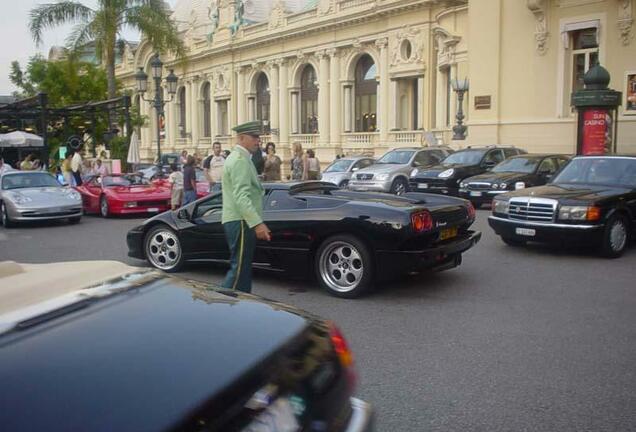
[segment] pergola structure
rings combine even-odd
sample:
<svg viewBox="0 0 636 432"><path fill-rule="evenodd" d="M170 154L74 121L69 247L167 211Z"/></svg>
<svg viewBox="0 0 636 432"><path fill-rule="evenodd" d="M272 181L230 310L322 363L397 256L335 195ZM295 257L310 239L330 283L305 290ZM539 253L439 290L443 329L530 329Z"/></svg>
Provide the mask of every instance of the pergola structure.
<svg viewBox="0 0 636 432"><path fill-rule="evenodd" d="M17 149L20 158L24 152L40 153L42 160L47 162L49 155L49 135L51 131L61 129L64 141L73 136L81 137L88 132L92 137L92 155L96 157L96 145L98 141L108 142L120 132L115 126L122 116L125 128L127 142L132 132L130 113L130 97L126 95L121 97L95 102L89 102L58 108L48 107L48 99L46 93L41 93L35 96L17 101L0 107L0 133L5 133L17 130L23 130L37 134L43 138L44 147L34 148L21 148ZM109 127L102 137L97 137L97 122L99 116L106 116ZM80 126L73 126L70 119L82 120Z"/></svg>

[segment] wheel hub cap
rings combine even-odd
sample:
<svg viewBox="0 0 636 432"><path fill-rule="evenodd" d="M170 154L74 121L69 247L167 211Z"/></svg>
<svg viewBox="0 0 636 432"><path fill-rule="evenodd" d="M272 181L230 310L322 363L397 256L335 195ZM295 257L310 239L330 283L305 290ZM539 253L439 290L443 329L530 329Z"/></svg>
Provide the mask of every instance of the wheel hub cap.
<svg viewBox="0 0 636 432"><path fill-rule="evenodd" d="M320 273L323 280L331 289L341 292L347 292L356 288L361 281L364 273L362 258L358 250L352 245L346 242L337 242L332 244L322 252L320 259Z"/></svg>
<svg viewBox="0 0 636 432"><path fill-rule="evenodd" d="M623 224L619 222L614 224L611 229L610 234L610 242L611 246L614 251L618 251L622 249L625 245L627 239L627 235L626 228Z"/></svg>
<svg viewBox="0 0 636 432"><path fill-rule="evenodd" d="M147 251L148 258L155 267L166 270L174 267L179 260L181 255L180 245L177 237L172 232L166 231L159 231L154 233L148 242Z"/></svg>

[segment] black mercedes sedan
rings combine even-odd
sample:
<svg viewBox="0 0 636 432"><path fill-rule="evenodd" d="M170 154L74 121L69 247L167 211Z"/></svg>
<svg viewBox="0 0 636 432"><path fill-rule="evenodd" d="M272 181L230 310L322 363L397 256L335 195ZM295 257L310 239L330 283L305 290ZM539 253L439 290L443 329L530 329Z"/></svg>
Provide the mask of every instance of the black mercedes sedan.
<svg viewBox="0 0 636 432"><path fill-rule="evenodd" d="M0 422L2 431L183 431L254 432L309 431L360 432L373 430L371 405L352 396L356 380L352 351L336 325L283 304L232 291L211 289L207 284L184 281L154 270L131 267L113 260L40 264L0 263L0 394Z"/></svg>
<svg viewBox="0 0 636 432"><path fill-rule="evenodd" d="M579 156L572 159L554 178L550 184L506 193L495 197L492 206L492 214L489 218L489 224L505 243L512 245L522 245L529 241L597 247L602 256L614 258L623 254L636 227L636 156Z"/></svg>
<svg viewBox="0 0 636 432"><path fill-rule="evenodd" d="M513 190L543 185L547 183L561 167L569 161L570 156L558 154L525 154L507 159L497 165L491 170L482 174L464 179L460 184L459 194L462 198L469 199L477 209L483 204L490 204L494 196Z"/></svg>
<svg viewBox="0 0 636 432"><path fill-rule="evenodd" d="M486 172L507 158L526 153L524 150L512 147L489 146L477 148L467 148L456 152L448 156L438 165L426 168L416 168L411 172L409 187L411 191L415 191L448 195L453 196L459 196L460 183L466 178Z"/></svg>
<svg viewBox="0 0 636 432"><path fill-rule="evenodd" d="M428 194L408 193L403 196L347 191L327 182L265 183L264 220L273 233L271 242L258 241L253 261L256 267L285 272L289 275L303 277L313 274L328 292L339 297L353 298L359 296L377 280L426 269L443 270L461 265L462 254L479 241L481 233L469 230L475 219L475 211L470 202L462 199ZM127 237L129 256L146 260L155 267L170 272L178 271L187 260L212 260L228 262L229 253L221 220L222 208L222 194L218 193L203 198L176 211L161 213L129 231Z"/></svg>

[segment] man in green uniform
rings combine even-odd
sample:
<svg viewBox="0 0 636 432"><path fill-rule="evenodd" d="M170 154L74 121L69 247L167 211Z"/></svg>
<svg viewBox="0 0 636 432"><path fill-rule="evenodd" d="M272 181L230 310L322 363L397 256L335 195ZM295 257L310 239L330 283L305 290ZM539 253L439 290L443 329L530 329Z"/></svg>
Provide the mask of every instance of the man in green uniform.
<svg viewBox="0 0 636 432"><path fill-rule="evenodd" d="M223 208L222 215L222 222L230 251L230 268L223 283L223 287L251 293L252 260L257 239L267 241L271 241L271 232L263 222L262 216L263 206L262 202L264 190L258 179L256 170L251 160L251 154L259 150L259 138L262 126L260 121L254 121L239 125L233 128L237 133L237 144L224 163L222 182Z"/></svg>

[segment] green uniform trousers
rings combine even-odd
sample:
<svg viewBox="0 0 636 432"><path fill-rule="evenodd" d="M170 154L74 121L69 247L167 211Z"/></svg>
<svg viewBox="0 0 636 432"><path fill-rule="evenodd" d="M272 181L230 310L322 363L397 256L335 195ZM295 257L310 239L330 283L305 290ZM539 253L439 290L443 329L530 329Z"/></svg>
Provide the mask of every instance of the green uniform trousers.
<svg viewBox="0 0 636 432"><path fill-rule="evenodd" d="M251 293L252 275L252 264L256 241L256 237L254 229L249 227L244 220L227 222L223 224L226 238L230 252L230 268L222 285L224 288L242 291L247 293Z"/></svg>

